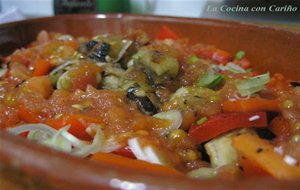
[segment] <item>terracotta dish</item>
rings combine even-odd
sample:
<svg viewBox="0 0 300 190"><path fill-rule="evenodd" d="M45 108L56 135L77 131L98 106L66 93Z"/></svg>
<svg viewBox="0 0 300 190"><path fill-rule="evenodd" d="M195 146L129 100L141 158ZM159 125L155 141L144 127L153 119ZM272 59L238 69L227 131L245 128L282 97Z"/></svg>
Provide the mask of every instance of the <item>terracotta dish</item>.
<svg viewBox="0 0 300 190"><path fill-rule="evenodd" d="M143 29L153 38L162 25L167 25L181 36L185 36L191 40L207 44L212 44L233 54L241 49L247 52L247 56L251 59L254 69L260 71L280 72L292 79L300 80L300 33L250 24L217 20L197 19L135 15L112 14L114 15L70 15L28 20L6 24L0 26L0 55L7 55L17 48L23 47L34 39L41 30L53 31L80 36L91 36L103 33L114 33L118 34L125 33L131 29ZM235 181L205 180L193 180L185 178L158 176L152 175L146 172L130 171L111 165L97 164L64 154L38 145L0 130L0 189L73 189L111 189L115 188L124 189L136 189L140 190L147 189L300 189L300 181L279 181L267 178L251 179Z"/></svg>

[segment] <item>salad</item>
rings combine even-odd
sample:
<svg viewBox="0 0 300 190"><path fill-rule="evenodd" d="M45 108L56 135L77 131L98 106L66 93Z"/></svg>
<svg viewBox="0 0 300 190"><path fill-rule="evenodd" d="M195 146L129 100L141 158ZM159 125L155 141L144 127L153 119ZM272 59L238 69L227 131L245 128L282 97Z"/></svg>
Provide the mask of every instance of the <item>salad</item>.
<svg viewBox="0 0 300 190"><path fill-rule="evenodd" d="M156 174L183 176L200 179L222 178L231 179L265 176L285 180L300 179L300 82L288 80L281 74L260 73L252 69L251 57L247 58L247 52L240 50L233 55L212 45L192 42L188 39L177 34L168 27L164 25L153 40L145 31L133 30L124 35L102 34L91 37L77 37L67 34L42 31L38 34L37 39L25 48L15 50L12 54L2 58L0 73L0 129L29 140L87 160L111 164L130 169L143 170Z"/></svg>

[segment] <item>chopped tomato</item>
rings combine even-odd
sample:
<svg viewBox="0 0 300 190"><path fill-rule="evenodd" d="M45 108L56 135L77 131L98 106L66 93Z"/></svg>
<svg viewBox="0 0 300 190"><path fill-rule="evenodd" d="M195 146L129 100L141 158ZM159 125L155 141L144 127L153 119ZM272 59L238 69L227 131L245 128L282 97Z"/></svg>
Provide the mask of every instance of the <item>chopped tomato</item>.
<svg viewBox="0 0 300 190"><path fill-rule="evenodd" d="M226 113L213 116L207 121L204 123L200 125L196 125L196 124L191 127L189 131L189 135L195 139L197 143L201 143L209 140L219 135L234 129L240 128L253 127L266 127L267 125L267 116L265 112L256 112L252 113L248 112L236 112L232 113Z"/></svg>
<svg viewBox="0 0 300 190"><path fill-rule="evenodd" d="M44 59L40 59L35 63L35 67L33 72L33 76L40 76L48 74L48 73L51 68L51 65L49 61L48 63L48 61Z"/></svg>
<svg viewBox="0 0 300 190"><path fill-rule="evenodd" d="M36 114L29 110L24 106L23 105L19 105L18 108L18 115L19 119L28 123L36 123L40 122L40 120L37 114Z"/></svg>

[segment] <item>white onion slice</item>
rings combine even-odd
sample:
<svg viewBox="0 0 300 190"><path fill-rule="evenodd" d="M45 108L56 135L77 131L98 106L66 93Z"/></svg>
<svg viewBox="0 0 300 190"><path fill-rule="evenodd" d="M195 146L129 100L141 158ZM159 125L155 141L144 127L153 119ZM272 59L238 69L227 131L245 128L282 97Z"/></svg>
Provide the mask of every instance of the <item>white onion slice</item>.
<svg viewBox="0 0 300 190"><path fill-rule="evenodd" d="M41 130L47 132L48 132L53 135L58 131L49 126L44 124L38 123L40 124L26 124L18 126L12 128L8 128L7 131L12 134L17 135L21 134L21 133L30 131L35 130Z"/></svg>
<svg viewBox="0 0 300 190"><path fill-rule="evenodd" d="M4 76L6 73L8 69L6 68L0 68L0 78Z"/></svg>
<svg viewBox="0 0 300 190"><path fill-rule="evenodd" d="M148 146L144 148L144 151L148 158L148 161L151 163L156 164L163 165L163 163L160 158L159 156L153 147L149 146Z"/></svg>
<svg viewBox="0 0 300 190"><path fill-rule="evenodd" d="M102 147L101 152L108 153L112 152L122 147L114 138L109 138L105 140Z"/></svg>
<svg viewBox="0 0 300 190"><path fill-rule="evenodd" d="M66 62L54 68L49 74L50 75L55 75L58 71L63 70L70 66L74 64L76 64L76 62L72 61L66 61Z"/></svg>
<svg viewBox="0 0 300 190"><path fill-rule="evenodd" d="M89 143L90 142L83 141L79 139L70 133L68 131L70 127L71 126L67 126L65 131L64 129L61 134L61 135L69 141L71 142L74 147L79 147L77 148L88 145Z"/></svg>
<svg viewBox="0 0 300 190"><path fill-rule="evenodd" d="M96 135L95 135L92 143L88 145L83 146L76 150L76 148L72 153L72 154L80 157L85 157L89 155L97 152L101 152L103 142L103 138L104 136L102 131L100 127L96 125L92 125L88 127L92 129L92 130L96 130Z"/></svg>
<svg viewBox="0 0 300 190"><path fill-rule="evenodd" d="M115 63L119 61L123 56L126 52L129 47L130 47L133 42L131 40L127 40L125 39L121 42L124 44L118 55L118 56L113 62Z"/></svg>
<svg viewBox="0 0 300 190"><path fill-rule="evenodd" d="M71 128L69 125L62 128L57 131L49 126L44 124L26 124L22 125L13 128L9 128L8 132L13 134L18 135L24 132L29 132L28 139L37 141L38 143L49 146L57 150L60 150L71 154L77 156L81 157L85 157L91 154L98 152L105 152L107 153L116 150L121 147L114 139L108 139L104 142L104 136L101 127L97 125L91 125L85 130L90 131L96 131L92 144L86 141L81 140L67 131Z"/></svg>
<svg viewBox="0 0 300 190"><path fill-rule="evenodd" d="M132 138L128 140L128 145L135 156L138 160L142 160L150 163L162 165L165 165L161 159L162 157L153 146L149 145L143 148L140 143L138 138Z"/></svg>
<svg viewBox="0 0 300 190"><path fill-rule="evenodd" d="M132 138L128 140L128 145L135 156L138 160L141 160L148 161L148 159L141 146L138 140L138 138Z"/></svg>
<svg viewBox="0 0 300 190"><path fill-rule="evenodd" d="M69 126L59 129L58 131L53 137L48 139L48 140L41 142L41 144L47 145L57 150L60 150L69 153L72 151L72 144L71 142L67 140L61 135L63 131L65 131L69 129Z"/></svg>
<svg viewBox="0 0 300 190"><path fill-rule="evenodd" d="M161 119L170 120L171 122L171 123L167 128L160 130L161 135L165 136L166 135L170 133L172 131L179 128L181 126L183 118L182 120L182 117L181 112L177 110L169 110L171 111L156 113L158 114L153 115L153 117Z"/></svg>

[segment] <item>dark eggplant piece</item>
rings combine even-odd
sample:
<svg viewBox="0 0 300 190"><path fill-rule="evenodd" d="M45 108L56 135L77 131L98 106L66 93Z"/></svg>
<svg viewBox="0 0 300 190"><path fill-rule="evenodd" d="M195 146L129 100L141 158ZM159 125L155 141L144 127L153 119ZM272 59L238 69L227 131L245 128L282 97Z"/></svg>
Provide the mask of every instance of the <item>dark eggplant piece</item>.
<svg viewBox="0 0 300 190"><path fill-rule="evenodd" d="M296 82L290 82L290 85L293 87L299 87L300 85L300 83L295 81Z"/></svg>
<svg viewBox="0 0 300 190"><path fill-rule="evenodd" d="M94 46L94 47L91 51L88 56L89 58L97 60L97 61L106 62L106 56L108 55L111 48L111 45L105 42L98 44Z"/></svg>
<svg viewBox="0 0 300 190"><path fill-rule="evenodd" d="M148 115L152 115L158 112L156 108L149 98L148 98L146 94L138 85L134 85L134 86L128 88L127 91L127 98L131 100L135 101L135 102L140 110L144 113Z"/></svg>
<svg viewBox="0 0 300 190"><path fill-rule="evenodd" d="M91 51L94 47L97 43L98 45L98 42L94 40L90 40L92 41L87 42L86 47L88 51Z"/></svg>

